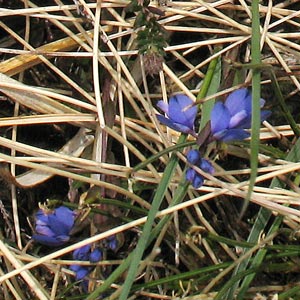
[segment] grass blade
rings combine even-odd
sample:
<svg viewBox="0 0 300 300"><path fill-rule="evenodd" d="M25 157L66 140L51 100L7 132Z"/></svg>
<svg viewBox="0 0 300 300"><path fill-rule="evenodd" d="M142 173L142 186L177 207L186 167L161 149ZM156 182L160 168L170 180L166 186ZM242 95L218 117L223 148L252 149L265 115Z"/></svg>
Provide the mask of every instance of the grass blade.
<svg viewBox="0 0 300 300"><path fill-rule="evenodd" d="M252 193L257 175L258 161L259 145L260 119L260 109L261 77L260 69L253 69L252 80L252 109L251 132L251 140L250 144L251 154L251 173L248 191L247 196L244 202L241 212L240 219L243 216L248 206ZM260 39L260 23L259 4L259 0L253 0L252 3L252 32L251 47L252 63L255 65L259 65L261 62Z"/></svg>

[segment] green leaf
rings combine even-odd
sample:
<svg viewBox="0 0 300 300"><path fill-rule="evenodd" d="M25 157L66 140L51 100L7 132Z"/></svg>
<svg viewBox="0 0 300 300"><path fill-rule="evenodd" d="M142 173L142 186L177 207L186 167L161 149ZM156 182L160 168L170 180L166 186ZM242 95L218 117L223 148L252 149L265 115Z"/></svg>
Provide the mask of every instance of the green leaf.
<svg viewBox="0 0 300 300"><path fill-rule="evenodd" d="M207 96L214 94L217 92L220 86L221 76L221 59L219 58L214 60L213 60L207 71L207 74L211 72L212 72L212 77L211 82L208 89ZM201 118L199 131L201 131L206 125L210 119L211 111L215 103L215 99L210 99L212 100L205 101L201 106ZM197 100L201 100L198 97L197 98ZM202 84L205 85L205 82Z"/></svg>
<svg viewBox="0 0 300 300"><path fill-rule="evenodd" d="M252 108L251 131L251 140L250 144L251 154L251 159L250 163L251 171L250 180L247 195L242 208L240 219L243 216L248 206L253 190L257 176L258 162L259 146L260 140L259 136L260 132L261 114L260 108L261 80L261 72L259 68L253 69L252 80ZM261 62L260 39L260 21L259 4L259 0L253 0L252 3L252 30L251 49L252 63L255 65L259 65Z"/></svg>

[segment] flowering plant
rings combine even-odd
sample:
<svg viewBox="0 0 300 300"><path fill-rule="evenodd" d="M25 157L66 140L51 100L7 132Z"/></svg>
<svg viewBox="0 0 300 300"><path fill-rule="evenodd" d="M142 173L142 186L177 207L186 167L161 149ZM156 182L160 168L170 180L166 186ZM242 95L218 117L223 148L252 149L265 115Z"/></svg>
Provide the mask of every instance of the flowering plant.
<svg viewBox="0 0 300 300"><path fill-rule="evenodd" d="M160 100L156 105L168 116L157 115L158 120L165 125L177 131L187 134L191 134L197 138L199 145L204 143L198 141L206 140L206 144L215 140L226 142L237 140L242 140L250 136L250 133L245 130L251 128L252 108L252 94L245 88L234 91L229 95L224 103L220 101L216 102L211 112L210 128L210 132L206 133L202 136L196 134L194 125L197 114L197 107L191 99L185 95L179 94L171 97L168 104ZM187 153L187 160L189 164L198 167L211 175L215 170L209 160L201 158L200 152L194 148ZM204 179L193 167L188 167L186 174L186 180L190 182L194 188L198 188L202 186ZM264 121L270 115L270 111L261 110L261 121ZM265 103L265 99L260 99L260 106L263 107Z"/></svg>
<svg viewBox="0 0 300 300"><path fill-rule="evenodd" d="M91 261L89 262L95 263L101 260L103 255L101 250L97 248L93 250L91 250L91 245L87 245L74 250L73 255L73 259L79 261ZM81 280L85 277L91 272L92 268L88 266L78 265L75 264L70 266L70 269L76 273L76 280Z"/></svg>
<svg viewBox="0 0 300 300"><path fill-rule="evenodd" d="M74 251L72 255L74 260L81 261L89 261L92 263L96 263L100 261L103 257L103 249L96 248L92 250L92 248L90 244L83 246L75 250ZM85 277L93 270L92 266L81 265L77 264L74 264L70 266L70 270L74 271L76 280L82 280L83 288L87 291L88 281ZM116 237L117 236L113 235L108 237L103 241L105 246L105 249L108 249L114 251L116 250L118 246L118 242Z"/></svg>
<svg viewBox="0 0 300 300"><path fill-rule="evenodd" d="M70 237L69 236L74 224L76 214L68 208L64 206L60 206L52 211L46 211L45 209L41 209L36 213L35 217L36 221L35 230L36 234L31 237L36 241L47 246L60 246L64 244L69 241Z"/></svg>
<svg viewBox="0 0 300 300"><path fill-rule="evenodd" d="M163 124L177 131L188 134L195 135L194 127L194 123L196 118L197 112L197 107L192 105L195 103L187 96L182 94L178 94L171 97L168 104L161 100L157 102L157 106L166 114L168 118L162 115L157 115L157 119Z"/></svg>
<svg viewBox="0 0 300 300"><path fill-rule="evenodd" d="M249 129L251 126L252 104L252 94L245 88L236 90L229 95L224 103L220 101L215 104L212 110L211 115L211 132L213 139L218 140L225 142L236 140L242 140L250 136L249 132L245 131L245 129ZM270 115L270 111L264 110L261 113L261 121L263 121ZM262 108L266 101L260 98L260 104Z"/></svg>
<svg viewBox="0 0 300 300"><path fill-rule="evenodd" d="M211 162L206 159L201 158L200 152L198 150L192 149L187 154L187 161L191 164L198 167L204 171L210 174L213 174L214 170L213 166L212 166ZM198 188L202 186L204 181L204 177L198 173L197 173L195 169L191 167L189 167L186 172L186 180L190 182L194 188Z"/></svg>

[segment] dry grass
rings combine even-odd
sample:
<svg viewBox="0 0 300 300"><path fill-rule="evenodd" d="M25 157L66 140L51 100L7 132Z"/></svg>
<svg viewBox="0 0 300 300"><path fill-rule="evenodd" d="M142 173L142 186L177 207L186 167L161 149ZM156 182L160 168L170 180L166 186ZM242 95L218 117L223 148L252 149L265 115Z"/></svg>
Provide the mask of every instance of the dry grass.
<svg viewBox="0 0 300 300"><path fill-rule="evenodd" d="M25 0L18 9L0 8L0 27L4 33L0 43L0 82L1 100L13 107L11 115L5 114L0 118L1 133L10 132L7 136L0 137L0 160L9 164L14 181L9 191L11 203L7 204L15 239L11 247L1 239L0 246L2 261L0 271L1 299L27 299L33 295L38 299L58 299L63 287L70 284L72 276L67 267L70 261L57 259L82 245L99 241L114 233L125 233L146 222L146 216L127 223L114 225L107 231L98 233L79 242L38 258L32 251L32 244L25 245L31 232L24 234L18 189L35 188L56 175L104 188L108 194L113 194L147 210L150 198L134 189L140 184L153 188L159 181L169 156L165 155L143 169L132 173L133 168L142 161L177 142L178 134L161 126L156 119L156 100L167 100L170 93L181 91L195 100L209 63L216 57L222 57L223 82L220 91L200 101L218 98L241 86L250 86L252 73L246 71L244 84L231 86L229 61L250 63L251 13L248 1L168 1L166 5L152 4L165 13L158 20L168 33L170 44L165 48L166 58L160 73L152 78L147 76L135 42L134 17L124 12L128 1L101 1L89 3L81 0L76 4L64 4L57 0L41 7ZM173 265L174 273L179 272L182 264L186 270L192 267L191 260L195 259L198 266L232 260L237 264L244 257L239 257L238 247L232 248L221 242L213 246L204 237L201 243L197 240L203 232L222 235L230 229L232 238L246 240L249 226L245 220L244 229L232 228L234 222L228 219L237 218L236 212L228 215L232 208L229 199L245 199L250 171L247 162L249 152L246 147L229 145L224 156L241 159L244 163L232 163L227 171L228 161L220 156L213 162L217 172L212 176L204 174L207 179L204 186L198 190L190 189L185 202L161 211L157 217L173 213L179 213L180 222L174 218L175 244L168 243L180 265ZM264 62L273 65L281 85L285 87L287 99L299 96L300 26L298 1L284 1L275 5L272 0L259 6L263 20L261 46ZM276 214L284 215L284 225L294 231L299 229L299 187L288 179L292 173L296 177L300 164L276 157L270 152L260 153L257 183L251 200L255 207L266 207ZM43 124L58 129L65 124L81 129L65 145L55 150L31 145L19 140L20 126L26 132L26 126ZM284 141L294 142L294 132L283 121L272 127L272 121L264 123L261 129L261 143L268 145L280 145L283 153L288 151ZM172 288L161 286L153 292L144 290L136 299L194 299L188 295L204 288L200 285L191 288L184 286L174 290L178 298L172 295ZM141 276L147 281L160 278L162 265L155 266L156 257ZM174 190L180 180L183 171L179 165L165 199L170 202ZM33 35L38 23L49 31L35 47ZM283 284L264 293L258 284L250 292L271 295L287 289ZM285 179L288 187L283 189L267 187L274 177ZM213 281L202 292L212 300L214 288L218 281ZM108 140L118 147L116 159L110 159ZM81 77L71 73L72 63L80 70L87 66ZM7 20L21 17L21 30ZM265 90L269 90L270 80L266 75L262 83ZM6 210L3 206L2 211L5 227L10 227L4 216ZM188 230L200 225L200 230L187 234ZM39 277L47 271L47 283ZM106 263L111 265L121 263L117 259ZM184 155L178 153L181 160L185 161ZM215 199L226 200L216 204ZM277 107L272 100L268 105ZM78 8L85 13L78 15ZM8 240L6 233L2 232L3 237ZM222 230L217 222L225 226ZM226 275L221 272L218 279ZM208 206L212 201L215 208ZM257 247L267 242L263 240ZM24 174L18 170L27 170Z"/></svg>

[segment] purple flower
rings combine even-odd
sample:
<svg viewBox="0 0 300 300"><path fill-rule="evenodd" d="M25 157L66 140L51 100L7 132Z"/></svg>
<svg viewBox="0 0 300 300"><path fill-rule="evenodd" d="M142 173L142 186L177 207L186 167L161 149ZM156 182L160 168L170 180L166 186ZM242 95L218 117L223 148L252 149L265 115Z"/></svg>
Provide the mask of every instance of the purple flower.
<svg viewBox="0 0 300 300"><path fill-rule="evenodd" d="M188 168L186 172L186 180L190 182L195 189L199 188L203 185L204 181L204 177L196 172L193 168Z"/></svg>
<svg viewBox="0 0 300 300"><path fill-rule="evenodd" d="M187 156L187 160L190 164L197 165L201 162L201 155L199 151L195 149L192 149L188 151Z"/></svg>
<svg viewBox="0 0 300 300"><path fill-rule="evenodd" d="M71 265L70 267L70 271L71 270L76 273L75 277L77 281L84 279L84 277L85 277L89 274L91 270L86 266L75 265Z"/></svg>
<svg viewBox="0 0 300 300"><path fill-rule="evenodd" d="M102 258L102 251L101 253L100 249L97 248L93 250L90 254L89 260L93 263L95 263L101 260Z"/></svg>
<svg viewBox="0 0 300 300"><path fill-rule="evenodd" d="M211 162L206 159L202 159L200 164L200 168L205 172L211 174L215 173L214 172L214 169L211 163Z"/></svg>
<svg viewBox="0 0 300 300"><path fill-rule="evenodd" d="M101 250L97 248L92 251L91 250L91 245L87 245L74 250L73 254L73 258L74 260L83 261L89 261L93 263L95 263L101 260L102 258L102 254ZM70 269L76 273L76 280L81 280L85 277L92 271L92 267L88 266L74 265L70 265Z"/></svg>
<svg viewBox="0 0 300 300"><path fill-rule="evenodd" d="M41 208L35 215L36 220L36 224L35 229L36 233L32 237L35 241L48 246L60 246L69 241L70 237L69 235L71 230L73 227L75 219L75 213L68 208L64 206L60 206L49 213Z"/></svg>
<svg viewBox="0 0 300 300"><path fill-rule="evenodd" d="M113 236L109 236L106 240L107 242L107 246L110 250L115 251L118 247L118 241L115 235L111 235Z"/></svg>
<svg viewBox="0 0 300 300"><path fill-rule="evenodd" d="M73 259L76 260L83 261L87 261L89 260L89 256L91 248L90 244L83 246L74 250L73 255Z"/></svg>
<svg viewBox="0 0 300 300"><path fill-rule="evenodd" d="M191 164L198 167L204 171L210 174L213 174L214 170L214 169L211 163L206 159L201 158L200 152L198 150L192 149L187 154L187 161ZM186 180L190 182L194 188L199 188L203 185L204 181L204 177L200 174L196 172L197 171L193 168L191 167L187 169L186 174Z"/></svg>
<svg viewBox="0 0 300 300"><path fill-rule="evenodd" d="M172 96L169 100L169 105L161 100L157 102L157 106L167 115L167 119L164 115L157 115L158 120L163 124L175 130L183 133L195 135L194 128L194 124L197 113L197 106L193 106L194 102L187 96L183 94L179 94Z"/></svg>
<svg viewBox="0 0 300 300"><path fill-rule="evenodd" d="M252 95L246 88L242 88L235 91L230 94L226 99L225 103L221 102L217 102L214 106L211 113L211 130L213 138L221 141L226 142L234 140L243 140L251 135L243 129L249 129L251 126L252 104ZM263 110L261 113L261 121L263 121L270 115L270 111ZM260 106L263 107L266 101L260 98Z"/></svg>

